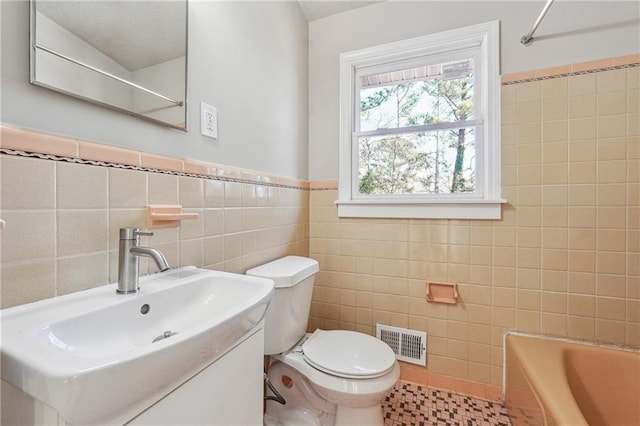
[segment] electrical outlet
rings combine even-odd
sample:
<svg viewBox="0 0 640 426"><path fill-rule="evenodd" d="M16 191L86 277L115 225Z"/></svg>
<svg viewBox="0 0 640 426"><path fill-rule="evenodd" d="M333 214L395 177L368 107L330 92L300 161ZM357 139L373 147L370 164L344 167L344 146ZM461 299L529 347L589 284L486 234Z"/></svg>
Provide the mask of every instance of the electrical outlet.
<svg viewBox="0 0 640 426"><path fill-rule="evenodd" d="M205 136L210 137L215 139L218 135L218 128L217 109L214 107L203 102L201 102L201 134Z"/></svg>

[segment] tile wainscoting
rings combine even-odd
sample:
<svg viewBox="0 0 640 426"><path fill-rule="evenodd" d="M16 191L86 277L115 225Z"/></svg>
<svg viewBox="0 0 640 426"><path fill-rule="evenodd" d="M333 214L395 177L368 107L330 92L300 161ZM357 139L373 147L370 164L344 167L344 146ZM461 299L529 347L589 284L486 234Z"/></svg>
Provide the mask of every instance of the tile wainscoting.
<svg viewBox="0 0 640 426"><path fill-rule="evenodd" d="M146 204L182 204L185 212L198 213L199 219L186 221L178 228L154 229L154 237L143 238L143 244L159 248L167 257L172 267L190 265L233 272L243 273L249 268L285 255L308 255L308 190L291 179L276 184L277 177L236 172L236 176L210 176L132 166L128 168L119 163L78 159L73 157L36 154L4 148L4 138L0 162L2 190L1 194L0 217L7 222L0 235L1 245L0 283L2 308L13 306L106 284L117 280L119 228L135 226L146 228ZM141 258L141 271L152 273L156 265Z"/></svg>

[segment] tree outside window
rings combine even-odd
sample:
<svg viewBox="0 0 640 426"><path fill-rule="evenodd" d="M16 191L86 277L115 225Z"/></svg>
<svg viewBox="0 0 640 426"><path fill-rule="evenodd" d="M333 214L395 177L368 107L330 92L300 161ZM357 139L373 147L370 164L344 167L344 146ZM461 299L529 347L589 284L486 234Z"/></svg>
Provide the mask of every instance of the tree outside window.
<svg viewBox="0 0 640 426"><path fill-rule="evenodd" d="M418 131L409 133L359 137L359 189L361 194L415 194L466 193L475 191L475 144L473 128L462 127L439 131ZM370 78L362 79L363 87L360 92L360 131L386 129L402 129L418 128L441 123L464 122L474 117L473 93L474 83L471 66L472 60L466 62L469 73L461 78L445 79L441 74L417 80L372 86L367 84ZM414 75L416 70L405 70L402 74L407 74Z"/></svg>

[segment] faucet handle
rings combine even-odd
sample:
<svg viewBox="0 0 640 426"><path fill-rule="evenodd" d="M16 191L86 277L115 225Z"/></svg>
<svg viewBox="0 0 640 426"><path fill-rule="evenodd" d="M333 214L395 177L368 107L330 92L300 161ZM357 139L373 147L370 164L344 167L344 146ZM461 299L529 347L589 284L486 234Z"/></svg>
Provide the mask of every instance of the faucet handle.
<svg viewBox="0 0 640 426"><path fill-rule="evenodd" d="M145 231L140 231L138 230L133 232L137 236L153 236L154 234L153 232Z"/></svg>
<svg viewBox="0 0 640 426"><path fill-rule="evenodd" d="M130 227L126 228L120 228L120 240L131 240L136 239L140 236L152 236L153 234L152 232L148 232L142 231L137 227Z"/></svg>

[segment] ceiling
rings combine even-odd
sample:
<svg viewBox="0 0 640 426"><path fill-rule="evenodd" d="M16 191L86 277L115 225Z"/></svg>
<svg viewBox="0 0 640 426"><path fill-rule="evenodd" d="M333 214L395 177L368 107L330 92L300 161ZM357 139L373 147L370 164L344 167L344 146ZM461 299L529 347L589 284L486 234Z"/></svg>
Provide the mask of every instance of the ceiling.
<svg viewBox="0 0 640 426"><path fill-rule="evenodd" d="M309 22L329 16L337 14L379 2L384 0L363 1L363 0L346 1L340 0L298 0L301 9L306 18Z"/></svg>

